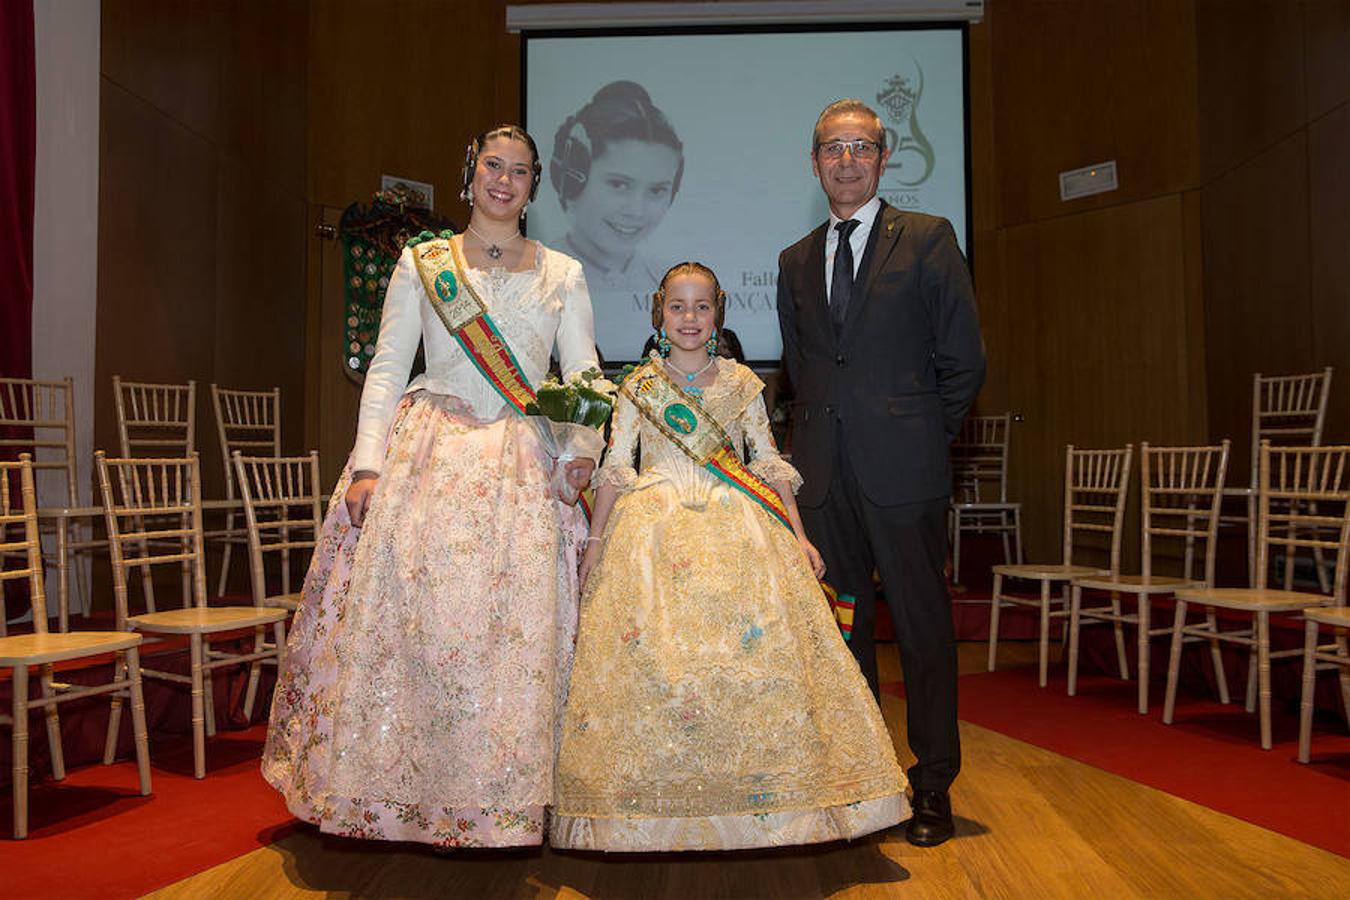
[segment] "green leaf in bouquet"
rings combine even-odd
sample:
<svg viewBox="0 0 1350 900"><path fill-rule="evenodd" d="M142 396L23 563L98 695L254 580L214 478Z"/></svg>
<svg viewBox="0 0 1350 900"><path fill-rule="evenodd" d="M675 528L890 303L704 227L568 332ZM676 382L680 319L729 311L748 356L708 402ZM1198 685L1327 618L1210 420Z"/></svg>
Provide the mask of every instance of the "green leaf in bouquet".
<svg viewBox="0 0 1350 900"><path fill-rule="evenodd" d="M536 396L536 404L541 414L554 421L563 422L569 422L574 421L577 399L574 392L562 386L555 387L546 385L540 388Z"/></svg>
<svg viewBox="0 0 1350 900"><path fill-rule="evenodd" d="M576 390L577 402L577 414L573 421L592 427L599 428L603 426L612 413L614 404L611 398L589 387L581 387Z"/></svg>
<svg viewBox="0 0 1350 900"><path fill-rule="evenodd" d="M525 414L536 416L543 415L537 403L533 401L526 403L525 410Z"/></svg>

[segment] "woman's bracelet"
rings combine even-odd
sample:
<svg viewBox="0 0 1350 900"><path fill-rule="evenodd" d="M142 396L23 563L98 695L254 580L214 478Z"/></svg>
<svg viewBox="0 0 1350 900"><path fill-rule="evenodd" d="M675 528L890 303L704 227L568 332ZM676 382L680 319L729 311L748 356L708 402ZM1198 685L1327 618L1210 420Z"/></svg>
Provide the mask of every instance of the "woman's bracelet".
<svg viewBox="0 0 1350 900"><path fill-rule="evenodd" d="M586 543L593 542L593 541L597 542L602 539L598 536L588 536L585 540Z"/></svg>

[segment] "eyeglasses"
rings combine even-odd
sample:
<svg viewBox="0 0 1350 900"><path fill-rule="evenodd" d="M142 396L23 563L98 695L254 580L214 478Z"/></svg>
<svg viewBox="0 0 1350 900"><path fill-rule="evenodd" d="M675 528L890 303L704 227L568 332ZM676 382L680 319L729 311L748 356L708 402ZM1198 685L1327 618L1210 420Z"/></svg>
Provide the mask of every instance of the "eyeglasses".
<svg viewBox="0 0 1350 900"><path fill-rule="evenodd" d="M847 149L854 159L869 160L876 158L881 150L881 146L876 142L865 139L855 139L853 140L838 140L820 143L816 145L817 152L824 158L834 160L841 159Z"/></svg>

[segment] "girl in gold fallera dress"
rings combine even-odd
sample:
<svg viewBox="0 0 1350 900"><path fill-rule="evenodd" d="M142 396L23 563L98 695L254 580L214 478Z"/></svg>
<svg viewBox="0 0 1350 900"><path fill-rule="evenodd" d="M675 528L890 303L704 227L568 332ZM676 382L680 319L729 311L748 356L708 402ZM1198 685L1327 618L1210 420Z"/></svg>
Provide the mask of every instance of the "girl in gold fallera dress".
<svg viewBox="0 0 1350 900"><path fill-rule="evenodd" d="M850 838L894 825L908 817L905 783L880 712L832 617L817 577L824 571L819 555L804 534L791 492L801 481L773 444L759 380L748 368L712 354L726 307L714 273L699 263L681 263L666 273L652 306L662 348L622 381L608 455L595 477L597 501L580 573L584 586L575 665L563 726L550 840L555 847L616 851L717 850L808 843ZM633 468L640 447L641 472Z"/></svg>

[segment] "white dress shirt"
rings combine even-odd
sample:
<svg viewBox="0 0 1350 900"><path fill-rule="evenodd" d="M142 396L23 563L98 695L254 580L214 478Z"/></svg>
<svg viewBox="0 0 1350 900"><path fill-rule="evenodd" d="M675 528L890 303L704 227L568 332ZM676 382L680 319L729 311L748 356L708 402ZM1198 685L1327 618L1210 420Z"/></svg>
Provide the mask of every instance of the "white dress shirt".
<svg viewBox="0 0 1350 900"><path fill-rule="evenodd" d="M875 195L850 217L859 221L859 225L852 231L849 241L853 256L854 275L856 279L870 232L881 208L881 199ZM826 235L824 276L827 301L831 299L832 279L835 255L839 238L836 227L842 220L831 212Z"/></svg>
<svg viewBox="0 0 1350 900"><path fill-rule="evenodd" d="M411 249L404 248L385 294L378 343L363 386L355 445L352 454L353 471L365 470L378 473L382 469L387 435L402 395L418 389L457 396L470 404L476 417L489 421L501 417L508 406L449 333L427 299ZM464 273L488 308L491 317L511 347L524 375L536 389L546 376L555 341L564 376L598 366L594 342L592 306L580 262L535 242L535 266L525 271L467 269ZM407 379L420 337L425 349L426 371L409 384Z"/></svg>

